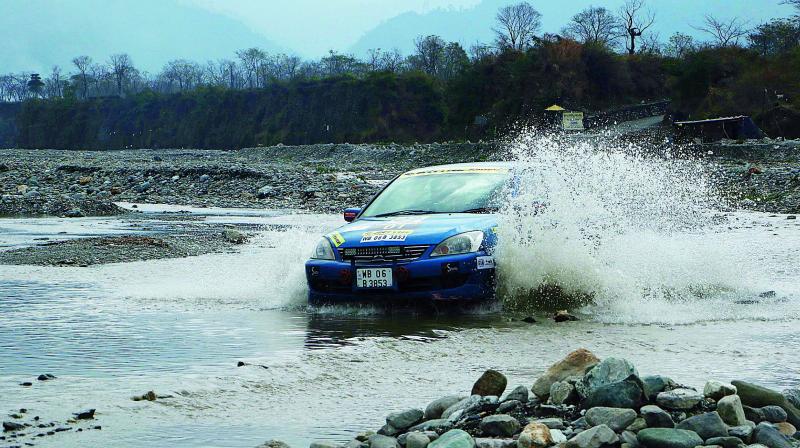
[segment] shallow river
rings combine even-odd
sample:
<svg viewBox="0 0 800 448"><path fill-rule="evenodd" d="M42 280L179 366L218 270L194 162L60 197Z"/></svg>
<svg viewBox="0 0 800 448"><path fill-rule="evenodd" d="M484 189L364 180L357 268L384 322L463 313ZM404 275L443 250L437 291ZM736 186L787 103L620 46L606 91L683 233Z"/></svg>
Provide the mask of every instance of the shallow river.
<svg viewBox="0 0 800 448"><path fill-rule="evenodd" d="M388 315L371 309L335 308L312 312L305 309L302 263L320 233L339 224L335 216L242 213L208 218L270 227L240 253L79 268L0 267L0 411L7 413L23 407L46 421L65 421L73 412L96 407L96 421L76 426L102 425L102 430L70 431L43 438L25 439L39 446L221 446L252 447L274 437L301 447L316 439L346 440L361 430L378 428L387 412L420 406L449 393L466 392L485 368L497 368L508 375L511 383L530 385L545 368L574 348L585 347L602 356L623 356L632 360L642 373L665 373L686 384L701 387L706 379L743 379L778 388L800 386L800 222L782 217L747 212L729 215L715 228L685 237L687 245L724 250L746 275L730 285L718 278L708 280L719 290L692 298L608 298L581 310L582 321L556 325L542 316L536 324L509 321L500 311L485 310L465 315L431 316L405 312ZM0 221L8 247L29 244L42 235L53 235L53 220ZM89 218L70 221L69 234L99 234L130 231L129 223L104 218L102 227ZM676 262L647 245L636 249L653 264ZM150 390L174 396L154 402L130 400ZM55 381L37 382L35 377L45 372L58 376ZM650 280L655 288L664 280L655 275ZM238 360L257 365L237 367ZM32 380L32 388L17 385ZM659 270L643 265L644 272Z"/></svg>

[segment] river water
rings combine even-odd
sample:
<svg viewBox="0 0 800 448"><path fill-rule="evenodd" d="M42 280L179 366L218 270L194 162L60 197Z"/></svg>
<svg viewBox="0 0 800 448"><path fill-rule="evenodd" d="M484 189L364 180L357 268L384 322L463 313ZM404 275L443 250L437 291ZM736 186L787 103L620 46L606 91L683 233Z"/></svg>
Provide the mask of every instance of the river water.
<svg viewBox="0 0 800 448"><path fill-rule="evenodd" d="M322 230L338 225L338 216L270 214L262 216L227 216L223 219L266 225L257 240L240 254L219 254L183 259L151 261L80 268L60 267L0 266L0 394L4 413L23 407L47 421L62 421L84 408L96 408L101 430L61 433L33 441L39 446L253 446L275 437L300 447L318 439L345 440L357 431L378 428L387 412L420 405L445 394L468 391L475 378L487 367L505 371L512 383L530 385L547 366L574 348L587 347L601 356L624 356L636 363L642 373L663 373L699 388L706 379L744 379L779 388L800 385L800 365L796 363L800 339L800 224L781 215L735 213L694 241L735 248L760 277L744 279L755 287L689 301L600 304L580 309L583 321L555 325L542 316L536 325L509 321L501 312L485 310L465 315L432 316L403 312L387 314L368 308L334 308L312 312L305 309L302 262ZM14 223L19 245L49 231L48 219ZM174 396L154 402L133 402L130 397L150 391ZM105 219L110 232L126 228L126 223ZM43 372L57 375L56 381L38 382L34 378ZM93 219L72 220L76 230ZM238 361L266 366L236 367ZM18 386L22 381L33 381L33 387Z"/></svg>
<svg viewBox="0 0 800 448"><path fill-rule="evenodd" d="M259 235L239 253L86 267L0 266L0 411L8 413L23 407L43 420L64 422L73 412L96 407L96 420L78 427L102 426L102 430L70 431L35 439L36 429L24 441L52 447L117 446L252 447L275 437L301 447L314 440L347 440L360 431L378 429L387 413L422 406L443 395L468 392L475 379L488 367L505 372L512 385L531 385L539 374L570 351L583 346L601 357L622 356L634 362L642 374L665 374L689 386L702 387L706 380L748 380L777 389L800 386L800 222L781 215L734 211L715 196L710 178L693 162L652 161L627 151L595 153L593 149L543 140L518 142L514 155L522 168L517 189L500 215L500 245L497 256L503 304L462 314L434 315L421 311L385 312L365 306L306 310L303 263L321 234L341 224L338 216L299 214L278 211L190 210L218 223L245 224ZM146 226L121 218L0 220L0 250L34 244L42 238L62 238L134 232L160 232L180 228L180 220L148 220ZM541 284L558 285L567 293L591 298L591 303L572 309L582 320L556 325L530 292ZM536 314L538 323L528 325L503 310L513 308ZM151 390L170 397L151 402L130 399ZM57 375L56 381L38 382L34 378L43 372Z"/></svg>

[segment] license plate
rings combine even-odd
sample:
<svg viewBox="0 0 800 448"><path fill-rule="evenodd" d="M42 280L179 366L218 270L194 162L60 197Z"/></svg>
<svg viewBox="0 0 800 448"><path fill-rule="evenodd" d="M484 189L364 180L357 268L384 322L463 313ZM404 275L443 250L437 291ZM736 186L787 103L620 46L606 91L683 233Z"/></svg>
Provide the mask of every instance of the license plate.
<svg viewBox="0 0 800 448"><path fill-rule="evenodd" d="M393 285L392 268L368 268L366 269L356 269L356 286L359 288L391 288Z"/></svg>

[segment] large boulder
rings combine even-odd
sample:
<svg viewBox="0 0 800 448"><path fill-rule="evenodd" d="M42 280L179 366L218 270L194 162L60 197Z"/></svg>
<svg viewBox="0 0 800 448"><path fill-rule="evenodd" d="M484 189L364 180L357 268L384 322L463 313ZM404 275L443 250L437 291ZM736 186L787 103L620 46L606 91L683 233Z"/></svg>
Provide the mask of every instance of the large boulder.
<svg viewBox="0 0 800 448"><path fill-rule="evenodd" d="M465 431L458 429L453 429L448 431L427 446L430 448L475 448L476 444L474 439Z"/></svg>
<svg viewBox="0 0 800 448"><path fill-rule="evenodd" d="M570 353L563 359L554 364L540 377L536 381L532 387L532 392L538 397L543 400L547 399L549 395L551 385L555 382L562 381L571 376L582 376L601 361L587 349L579 349Z"/></svg>
<svg viewBox="0 0 800 448"><path fill-rule="evenodd" d="M645 395L649 402L655 402L657 394L664 391L668 388L674 388L677 384L670 378L659 375L648 375L641 378Z"/></svg>
<svg viewBox="0 0 800 448"><path fill-rule="evenodd" d="M603 360L589 371L576 386L580 394L584 397L586 397L599 388L606 385L620 382L631 376L636 376L638 379L638 372L632 363L624 359L611 357Z"/></svg>
<svg viewBox="0 0 800 448"><path fill-rule="evenodd" d="M779 430L769 423L763 422L758 424L753 433L753 441L756 443L761 444L770 448L791 448L791 445L787 439L781 434Z"/></svg>
<svg viewBox="0 0 800 448"><path fill-rule="evenodd" d="M619 440L619 438L616 433L607 426L603 425L600 425L581 432L571 439L566 442L565 447L568 448L599 448L603 446L616 444Z"/></svg>
<svg viewBox="0 0 800 448"><path fill-rule="evenodd" d="M458 395L449 395L435 400L428 405L424 412L424 420L438 419L441 417L443 412L450 407L458 403L466 397Z"/></svg>
<svg viewBox="0 0 800 448"><path fill-rule="evenodd" d="M652 428L674 428L675 424L671 415L656 405L648 405L641 408L640 412L646 423L647 427Z"/></svg>
<svg viewBox="0 0 800 448"><path fill-rule="evenodd" d="M441 432L445 430L449 429L453 426L451 422L447 419L434 419L425 421L414 426L409 429L409 431L419 431L423 432L428 431L432 431Z"/></svg>
<svg viewBox="0 0 800 448"><path fill-rule="evenodd" d="M420 422L423 418L424 412L419 409L412 409L401 412L393 413L386 417L386 424L398 430L404 430Z"/></svg>
<svg viewBox="0 0 800 448"><path fill-rule="evenodd" d="M483 373L481 377L474 383L471 395L490 396L501 396L507 387L507 378L501 373L495 370L489 369Z"/></svg>
<svg viewBox="0 0 800 448"><path fill-rule="evenodd" d="M741 439L745 444L750 443L752 438L752 434L755 428L755 424L751 426L752 422L749 422L748 424L737 426L732 426L728 428L728 435L734 437Z"/></svg>
<svg viewBox="0 0 800 448"><path fill-rule="evenodd" d="M703 445L703 441L698 434L692 431L688 430L664 428L648 428L642 430L637 434L637 438L640 444L646 448L693 448L700 445Z"/></svg>
<svg viewBox="0 0 800 448"><path fill-rule="evenodd" d="M782 434L788 437L792 437L796 435L798 430L791 423L785 422L774 423L775 428Z"/></svg>
<svg viewBox="0 0 800 448"><path fill-rule="evenodd" d="M728 395L721 398L717 404L717 411L724 422L731 426L738 426L745 425L747 421L745 415L740 397L737 395Z"/></svg>
<svg viewBox="0 0 800 448"><path fill-rule="evenodd" d="M473 395L466 398L449 407L442 413L441 418L447 419L457 411L465 411L475 409L480 406L482 397L479 395Z"/></svg>
<svg viewBox="0 0 800 448"><path fill-rule="evenodd" d="M715 400L719 400L724 397L730 395L734 395L737 391L736 387L730 384L711 380L713 381L709 381L705 384L703 392L705 397L710 398Z"/></svg>
<svg viewBox="0 0 800 448"><path fill-rule="evenodd" d="M725 436L727 437L716 437L708 439L705 442L706 445L713 445L720 446L724 448L741 448L745 446L742 440L736 437Z"/></svg>
<svg viewBox="0 0 800 448"><path fill-rule="evenodd" d="M405 448L426 448L431 441L429 437L425 434L421 432L415 431L416 432L407 433L407 436L405 438Z"/></svg>
<svg viewBox="0 0 800 448"><path fill-rule="evenodd" d="M401 448L396 438L384 435L379 434L376 434L369 436L368 441L371 448Z"/></svg>
<svg viewBox="0 0 800 448"><path fill-rule="evenodd" d="M636 419L637 415L636 411L626 408L595 407L588 410L585 415L586 420L592 427L601 425L605 425L614 431L618 433L625 429Z"/></svg>
<svg viewBox="0 0 800 448"><path fill-rule="evenodd" d="M520 385L509 392L506 396L501 399L501 403L509 401L517 401L521 403L527 403L529 400L529 392L526 386Z"/></svg>
<svg viewBox="0 0 800 448"><path fill-rule="evenodd" d="M770 406L765 406L760 409L762 414L764 415L764 420L771 423L775 423L786 422L788 418L788 413L782 408L778 406L772 405L768 405Z"/></svg>
<svg viewBox="0 0 800 448"><path fill-rule="evenodd" d="M500 414L484 417L480 422L480 429L487 435L505 437L510 437L518 431L520 427L518 420L510 415Z"/></svg>
<svg viewBox="0 0 800 448"><path fill-rule="evenodd" d="M638 409L644 403L644 398L640 380L634 375L632 375L622 381L600 386L591 392L583 403L583 408L592 408L600 406L606 407Z"/></svg>
<svg viewBox="0 0 800 448"><path fill-rule="evenodd" d="M697 406L704 398L702 394L691 389L680 388L669 391L662 392L657 395L656 402L660 407L672 410L688 410Z"/></svg>
<svg viewBox="0 0 800 448"><path fill-rule="evenodd" d="M566 381L559 381L561 382L556 382L551 385L548 402L555 405L572 404L577 401L577 393L574 385Z"/></svg>
<svg viewBox="0 0 800 448"><path fill-rule="evenodd" d="M792 389L787 389L782 392L787 401L800 410L800 388L794 388Z"/></svg>
<svg viewBox="0 0 800 448"><path fill-rule="evenodd" d="M553 444L552 436L550 430L546 425L536 422L532 422L524 427L517 441L517 448L544 448Z"/></svg>
<svg viewBox="0 0 800 448"><path fill-rule="evenodd" d="M680 422L676 425L676 429L680 429L694 431L704 440L715 437L723 437L728 436L728 428L716 411L701 414L688 418Z"/></svg>
<svg viewBox="0 0 800 448"><path fill-rule="evenodd" d="M732 384L737 387L737 392L743 403L748 406L757 407L761 407L771 405L775 405L779 406L785 410L787 414L787 420L795 426L800 426L800 410L788 401L784 395L776 391L750 383L742 381L733 381Z"/></svg>

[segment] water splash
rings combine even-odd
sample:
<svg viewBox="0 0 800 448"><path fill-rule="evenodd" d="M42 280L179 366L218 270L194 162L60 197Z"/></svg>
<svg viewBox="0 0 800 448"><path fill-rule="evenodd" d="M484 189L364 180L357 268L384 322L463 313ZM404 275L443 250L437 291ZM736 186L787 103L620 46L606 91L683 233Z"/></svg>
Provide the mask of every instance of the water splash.
<svg viewBox="0 0 800 448"><path fill-rule="evenodd" d="M518 170L518 181L501 212L500 222L501 236L497 252L501 293L506 307L517 309L549 309L567 306L591 305L586 310L597 318L614 320L675 321L674 316L662 314L677 304L695 304L700 300L723 300L728 304L741 295L755 295L753 278L764 278L744 262L739 243L731 244L732 239L718 236L726 217L713 178L703 162L658 154L632 143L619 143L601 137L591 140L570 139L564 136L543 136L528 132L509 144L509 152ZM696 314L697 307L689 305L688 310ZM648 310L658 310L658 316Z"/></svg>

